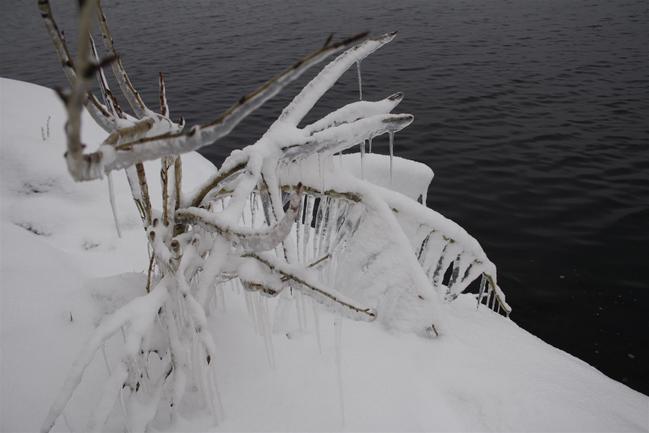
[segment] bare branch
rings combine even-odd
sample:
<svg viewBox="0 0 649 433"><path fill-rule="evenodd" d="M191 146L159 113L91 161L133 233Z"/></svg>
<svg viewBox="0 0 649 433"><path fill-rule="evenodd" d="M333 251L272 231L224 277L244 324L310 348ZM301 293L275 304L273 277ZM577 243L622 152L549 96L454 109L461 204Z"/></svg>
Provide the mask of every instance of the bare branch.
<svg viewBox="0 0 649 433"><path fill-rule="evenodd" d="M179 209L181 204L182 196L182 160L180 156L176 156L174 160L174 177L175 199L175 210Z"/></svg>
<svg viewBox="0 0 649 433"><path fill-rule="evenodd" d="M110 52L118 59L112 65L112 70L120 88L130 107L138 118L142 118L148 110L139 93L135 88L132 83L115 48L106 17L103 11L99 0L97 0L97 10L99 25L105 47Z"/></svg>
<svg viewBox="0 0 649 433"><path fill-rule="evenodd" d="M166 94L166 90L164 76L161 71L159 74L159 84L160 106L160 114L166 117L170 117L169 113L169 109Z"/></svg>
<svg viewBox="0 0 649 433"><path fill-rule="evenodd" d="M126 118L117 100L112 93L102 67L97 68L97 78L104 101L105 106L111 109L111 117L115 118ZM99 65L100 61L99 55L92 34L89 35L93 57L96 64Z"/></svg>
<svg viewBox="0 0 649 433"><path fill-rule="evenodd" d="M66 43L62 33L60 32L52 13L49 0L39 0L38 5L44 22L49 35L53 43L67 79L71 86L74 86L76 81L76 74L72 60ZM103 130L110 131L113 127L113 122L109 110L98 101L92 93L88 92L87 99L84 103L89 113Z"/></svg>

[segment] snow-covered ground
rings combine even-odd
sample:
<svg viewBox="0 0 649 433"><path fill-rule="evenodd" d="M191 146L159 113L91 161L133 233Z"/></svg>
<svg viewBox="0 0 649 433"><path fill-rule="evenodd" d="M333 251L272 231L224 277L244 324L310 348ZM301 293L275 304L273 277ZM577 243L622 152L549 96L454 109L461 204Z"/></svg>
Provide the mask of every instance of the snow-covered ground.
<svg viewBox="0 0 649 433"><path fill-rule="evenodd" d="M375 323L343 321L339 344L332 314L316 309L320 339L315 334L314 314L308 314L307 331L278 334L272 336L273 368L269 364L264 339L257 334L242 292L226 291L225 306L210 318L218 351L217 380L226 418L214 427L203 419L194 419L178 427L184 431L335 431L649 431L649 398L610 379L587 364L539 340L510 321L486 309L476 310L474 297L465 294L446 307L443 336L433 340L387 330ZM0 298L1 308L0 349L1 431L37 431L74 358L102 316L143 292L147 257L144 235L123 174L113 174L122 238L117 237L109 205L106 182L73 183L64 164L63 107L51 89L0 78ZM54 430L84 431L90 409L97 403L107 372L102 353L97 356L84 378L84 383ZM196 153L184 155L184 179L189 188L214 173L214 166ZM87 142L99 142L104 133L85 116L83 132ZM116 359L120 336L106 347L107 360ZM154 166L149 171L152 198L159 197Z"/></svg>

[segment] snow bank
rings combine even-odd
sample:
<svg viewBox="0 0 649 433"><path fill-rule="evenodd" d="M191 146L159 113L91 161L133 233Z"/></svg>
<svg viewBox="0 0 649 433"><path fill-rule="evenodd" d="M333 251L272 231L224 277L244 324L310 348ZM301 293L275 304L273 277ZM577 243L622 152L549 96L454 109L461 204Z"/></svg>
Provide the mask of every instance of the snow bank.
<svg viewBox="0 0 649 433"><path fill-rule="evenodd" d="M341 335L334 328L335 317L304 300L300 322L297 311L289 311L289 330L272 336L270 349L257 333L243 294L228 289L210 320L217 350L218 382L226 417L218 427L198 418L177 426L181 431L268 431L289 430L332 431L640 431L649 429L649 398L605 376L582 361L548 345L487 308L475 311L475 298L464 294L445 308L445 335L434 340L384 330L375 324L343 320ZM102 316L143 292L144 271L147 266L144 236L122 172L114 175L117 210L123 238L117 239L108 202L106 181L77 184L69 179L62 156L64 110L52 91L34 85L0 79L0 296L2 312L0 334L0 430L5 431L37 431L73 360ZM54 429L82 431L99 399L98 390L108 375L101 356L96 357L84 379L84 387ZM215 172L214 166L195 153L183 156L188 191ZM83 125L87 142L98 142L104 133L85 116ZM153 199L159 197L158 170L151 163L148 170ZM119 336L106 347L107 357L114 360L121 344ZM263 354L272 350L274 369ZM409 192L422 190L420 184ZM270 301L256 300L258 306Z"/></svg>

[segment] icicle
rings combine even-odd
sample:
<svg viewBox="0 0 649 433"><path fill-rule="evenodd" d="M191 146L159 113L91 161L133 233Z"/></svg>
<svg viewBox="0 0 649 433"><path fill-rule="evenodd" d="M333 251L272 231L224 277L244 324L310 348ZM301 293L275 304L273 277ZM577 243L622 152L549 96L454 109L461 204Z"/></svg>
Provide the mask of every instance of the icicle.
<svg viewBox="0 0 649 433"><path fill-rule="evenodd" d="M121 388L119 392L119 396L120 408L122 413L122 417L124 421L124 428L127 433L130 433L131 429L129 423L129 419L126 405L124 400L123 389L125 388Z"/></svg>
<svg viewBox="0 0 649 433"><path fill-rule="evenodd" d="M486 278L483 273L481 277L480 287L478 297L476 310L478 310L480 305L481 305L483 296L484 296L484 292L486 283Z"/></svg>
<svg viewBox="0 0 649 433"><path fill-rule="evenodd" d="M369 146L368 147L368 152L371 153L372 153L372 147L373 139L371 136L368 141Z"/></svg>
<svg viewBox="0 0 649 433"><path fill-rule="evenodd" d="M390 181L390 185L392 185L393 177L393 167L394 145L394 134L393 132L389 132L389 163Z"/></svg>
<svg viewBox="0 0 649 433"><path fill-rule="evenodd" d="M241 213L241 222L244 227L246 226L246 210L245 207Z"/></svg>
<svg viewBox="0 0 649 433"><path fill-rule="evenodd" d="M332 199L328 196L325 201L324 207L324 211L320 227L318 238L318 243L317 252L315 257L320 257L325 254L326 240L328 235L330 218L332 210Z"/></svg>
<svg viewBox="0 0 649 433"><path fill-rule="evenodd" d="M110 366L108 360L105 348L105 343L101 345L102 353L106 368L109 376L112 374Z"/></svg>
<svg viewBox="0 0 649 433"><path fill-rule="evenodd" d="M342 317L338 316L334 319L335 335L335 356L336 360L337 380L339 395L339 399L341 415L341 423L343 427L345 424L344 400L343 385L342 376L341 353L342 331Z"/></svg>
<svg viewBox="0 0 649 433"><path fill-rule="evenodd" d="M213 393L215 394L219 412L219 415L222 420L225 416L225 413L220 392L214 371L214 369L208 369L208 379L212 385Z"/></svg>
<svg viewBox="0 0 649 433"><path fill-rule="evenodd" d="M314 320L314 325L316 337L317 344L319 353L322 354L322 350L321 337L320 333L319 318L316 303L311 299L310 301L312 308Z"/></svg>
<svg viewBox="0 0 649 433"><path fill-rule="evenodd" d="M268 226L271 226L273 222L272 213L272 206L270 200L269 194L266 192L260 194L262 207L264 213L264 217L265 221Z"/></svg>
<svg viewBox="0 0 649 433"><path fill-rule="evenodd" d="M337 234L338 221L339 215L343 206L342 200L332 200L330 204L330 215L328 219L327 229L325 242L324 247L321 254L323 256L327 253L331 253L332 237Z"/></svg>
<svg viewBox="0 0 649 433"><path fill-rule="evenodd" d="M325 179L323 163L320 152L317 154L318 162L318 166L320 182L320 186L321 194L325 194Z"/></svg>
<svg viewBox="0 0 649 433"><path fill-rule="evenodd" d="M247 311L249 315L255 324L255 329L256 327L256 320L254 316L254 313L252 309L251 299L251 295L250 292L246 291L244 293L244 298L246 306Z"/></svg>
<svg viewBox="0 0 649 433"><path fill-rule="evenodd" d="M315 198L308 194L305 195L306 205L306 209L304 226L303 247L303 262L306 263L309 259L308 252L308 248L311 231L312 228L311 225L313 217L313 210Z"/></svg>
<svg viewBox="0 0 649 433"><path fill-rule="evenodd" d="M275 368L276 363L275 360L275 355L272 336L272 330L270 318L270 314L268 308L268 299L264 298L259 295L261 305L263 310L264 326L265 335L268 342L269 349L271 356L272 364L272 368Z"/></svg>
<svg viewBox="0 0 649 433"><path fill-rule="evenodd" d="M219 299L220 297L219 303L221 308L221 312L224 313L226 312L226 304L225 291L225 287L223 287L221 291L220 289L218 292L220 294Z"/></svg>
<svg viewBox="0 0 649 433"><path fill-rule="evenodd" d="M322 217L321 214L324 200L324 196L319 196L317 204L317 210L315 210L315 214L313 217L313 223L312 238L310 248L310 260L316 259L317 255L317 239L319 231L319 223ZM315 202L314 205L315 208Z"/></svg>
<svg viewBox="0 0 649 433"><path fill-rule="evenodd" d="M312 244L313 244L312 257L314 258L318 257L318 249L322 224L322 221L324 214L325 201L326 199L324 195L321 195L319 199L318 208L315 219L315 226L313 239Z"/></svg>
<svg viewBox="0 0 649 433"><path fill-rule="evenodd" d="M359 95L359 100L363 101L362 85L361 66L361 62L360 60L356 62L357 72L358 83Z"/></svg>
<svg viewBox="0 0 649 433"><path fill-rule="evenodd" d="M332 243L328 251L333 255L334 251L338 248L345 235L345 223L352 207L349 202L343 201L340 208L336 222L335 231L335 235Z"/></svg>
<svg viewBox="0 0 649 433"><path fill-rule="evenodd" d="M113 216L114 222L118 237L121 238L121 232L117 215L116 208L114 191L111 173L109 172L107 175L107 180L109 192L109 200Z"/></svg>
<svg viewBox="0 0 649 433"><path fill-rule="evenodd" d="M66 413L64 412L63 411L62 416L67 428L70 433L74 433L74 429L72 428Z"/></svg>
<svg viewBox="0 0 649 433"><path fill-rule="evenodd" d="M200 388L202 388L202 391L206 400L209 404L209 408L213 416L213 420L215 425L219 422L219 408L216 401L217 397L214 391L214 386L209 376L210 370L210 364L203 364L204 359L202 357L198 358L198 359L201 364L200 371L201 375L199 383Z"/></svg>
<svg viewBox="0 0 649 433"><path fill-rule="evenodd" d="M366 142L367 141L363 140L360 145L360 149L361 169L361 179L364 179L364 164L365 152Z"/></svg>
<svg viewBox="0 0 649 433"><path fill-rule="evenodd" d="M270 325L267 316L267 310L263 306L264 299L259 295L253 297L253 302L259 322L260 334L263 337L268 361L271 368L275 368L274 354L270 331Z"/></svg>
<svg viewBox="0 0 649 433"><path fill-rule="evenodd" d="M295 224L295 228L296 254L298 263L304 262L304 261L301 255L302 250L301 246L302 246L302 223L304 216L305 204L306 200L306 196L303 196L301 200L299 211L296 220Z"/></svg>
<svg viewBox="0 0 649 433"><path fill-rule="evenodd" d="M306 329L306 325L304 305L302 295L299 291L295 291L294 293L297 316L299 329L302 331Z"/></svg>
<svg viewBox="0 0 649 433"><path fill-rule="evenodd" d="M259 317L258 316L258 312L256 306L255 300L252 293L245 291L244 296L250 303L250 310L252 318L254 331L258 336L262 335Z"/></svg>

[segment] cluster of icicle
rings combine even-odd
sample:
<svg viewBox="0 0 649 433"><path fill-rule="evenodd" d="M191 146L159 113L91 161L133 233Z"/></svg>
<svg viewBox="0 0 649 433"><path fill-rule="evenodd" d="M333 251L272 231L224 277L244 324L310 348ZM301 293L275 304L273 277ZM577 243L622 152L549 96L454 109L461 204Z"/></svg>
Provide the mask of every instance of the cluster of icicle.
<svg viewBox="0 0 649 433"><path fill-rule="evenodd" d="M367 143L371 153L373 137L389 134L389 175L392 179L394 134L409 125L414 117L408 114L390 114L404 97L399 93L378 101L363 101L360 61L393 39L394 33L375 38L352 38L336 44L329 43L240 101L211 124L187 128L170 118L162 77L160 114L149 109L135 90L119 59L112 64L114 75L134 114L126 115L112 95L101 67L96 68L103 102L88 96L86 105L93 116L110 134L96 153L67 155L69 169L76 180L90 180L124 167L147 235L151 257L146 295L136 298L105 319L82 349L43 424L42 431L50 431L64 411L97 352L103 352L109 376L99 402L85 430L101 431L114 411L123 418L125 431L144 431L149 426L172 428L180 418L200 409L208 412L216 423L224 416L213 372L219 356L208 327L208 318L223 301L223 290L229 287L244 291L247 306L264 341L270 365L274 364L271 331L279 328L289 305L296 305L300 327L306 320L306 296L312 300L316 324L319 305L351 320L379 321L385 325L432 336L439 333L440 273L455 262L454 280L447 288L447 298L463 290L469 282L487 271L495 294L495 270L476 241L455 224L411 199L343 172L333 163L335 154L359 145L362 171ZM231 154L213 178L192 193L182 192L182 163L179 155L211 143L227 134L237 123L307 69L332 54L345 50L304 87L256 143ZM355 64L358 70L359 99L310 124L298 126L320 98ZM359 273L364 270L349 269L349 263L362 258L369 269L385 268L389 255L400 258L392 263L404 276L402 281L374 292L360 280L355 290L345 288L337 269ZM40 10L73 89L85 92L87 75L75 73L66 44L54 21L47 0L39 0ZM153 210L142 160L161 159L162 210ZM105 352L105 343L120 332L125 342L117 363L111 364ZM100 30L108 51L115 52L103 12L99 9ZM375 252L364 250L363 238L383 236L387 242ZM71 119L83 97L65 98ZM77 128L68 128L69 150L78 145ZM273 321L265 297L279 297ZM102 64L92 42L93 66ZM445 243L434 243L438 232ZM342 327L337 319L337 336ZM414 232L405 226L419 227Z"/></svg>

